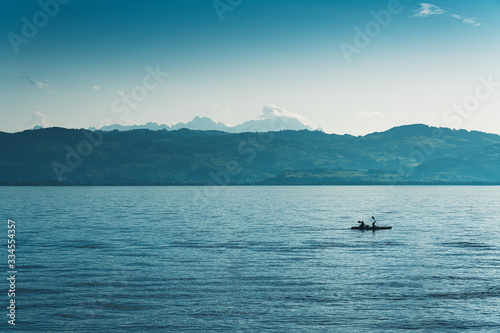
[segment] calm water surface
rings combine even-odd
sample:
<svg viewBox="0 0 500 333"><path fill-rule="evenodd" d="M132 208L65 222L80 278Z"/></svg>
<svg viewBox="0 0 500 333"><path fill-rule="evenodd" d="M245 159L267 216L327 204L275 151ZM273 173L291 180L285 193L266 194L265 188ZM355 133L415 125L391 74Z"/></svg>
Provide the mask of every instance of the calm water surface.
<svg viewBox="0 0 500 333"><path fill-rule="evenodd" d="M256 331L293 332L320 331L343 332L421 331L426 332L500 332L500 187L343 187L320 187L224 187L212 189L193 187L0 187L0 216L4 221L4 275L7 276L7 219L16 220L16 331L128 332L199 331ZM374 231L349 230L360 219L368 221L373 214L381 225L392 225L393 230ZM0 330L8 329L6 310L8 299L5 292L2 303ZM3 278L3 290L8 289L8 282Z"/></svg>

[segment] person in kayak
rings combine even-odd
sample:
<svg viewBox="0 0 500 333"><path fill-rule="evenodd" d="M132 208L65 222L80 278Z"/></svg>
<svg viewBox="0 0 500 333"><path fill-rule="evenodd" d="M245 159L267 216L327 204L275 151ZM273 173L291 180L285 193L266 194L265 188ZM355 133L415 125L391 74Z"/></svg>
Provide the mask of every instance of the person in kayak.
<svg viewBox="0 0 500 333"><path fill-rule="evenodd" d="M373 219L372 226L374 229L376 226L376 221L373 215L372 217L372 221Z"/></svg>
<svg viewBox="0 0 500 333"><path fill-rule="evenodd" d="M363 222L365 221L358 221L359 224L360 222L359 228L362 229L366 227L365 223Z"/></svg>

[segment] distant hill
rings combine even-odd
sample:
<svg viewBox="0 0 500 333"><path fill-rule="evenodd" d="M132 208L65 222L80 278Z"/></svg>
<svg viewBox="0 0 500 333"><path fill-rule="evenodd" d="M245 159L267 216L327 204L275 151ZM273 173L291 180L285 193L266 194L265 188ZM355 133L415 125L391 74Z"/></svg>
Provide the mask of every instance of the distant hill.
<svg viewBox="0 0 500 333"><path fill-rule="evenodd" d="M147 124L141 125L124 125L114 124L101 127L99 130L104 131L111 131L115 130L122 131L128 131L132 130L145 129L154 131L161 130L169 130L172 128L169 126L164 124L160 125L156 123L152 122L148 122ZM90 128L88 129L94 131L97 129L95 128Z"/></svg>
<svg viewBox="0 0 500 333"><path fill-rule="evenodd" d="M431 179L438 178L445 180L451 180L456 179L456 175L461 175L463 180L500 180L500 144L494 144L478 150L456 157L445 157L427 161L418 166L415 171L416 175L420 178L427 178Z"/></svg>
<svg viewBox="0 0 500 333"><path fill-rule="evenodd" d="M183 129L169 130L96 131L56 128L30 130L12 134L0 132L0 184L201 184L372 184L485 183L500 182L500 135L432 127L424 125L409 125L363 136L339 135L307 130L291 131L229 133L222 131L207 131ZM278 130L281 125L276 122L266 124Z"/></svg>
<svg viewBox="0 0 500 333"><path fill-rule="evenodd" d="M196 116L193 120L187 123L179 123L172 126L150 122L144 125L130 125L128 126L115 124L101 127L99 130L106 131L111 131L115 130L122 131L126 131L140 129L155 130L176 130L180 129L201 130L211 131L210 130L222 131L230 133L255 132L264 132L280 130L312 130L311 126L305 125L295 118L279 116L268 119L251 120L235 126L227 126L221 122L215 122L209 118ZM91 130L95 130L93 127Z"/></svg>

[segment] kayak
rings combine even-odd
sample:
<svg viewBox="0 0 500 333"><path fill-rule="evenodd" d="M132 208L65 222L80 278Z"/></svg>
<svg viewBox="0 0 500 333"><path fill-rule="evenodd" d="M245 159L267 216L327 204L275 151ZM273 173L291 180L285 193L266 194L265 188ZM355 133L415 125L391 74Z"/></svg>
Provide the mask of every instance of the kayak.
<svg viewBox="0 0 500 333"><path fill-rule="evenodd" d="M367 226L361 227L357 226L355 227L351 227L351 229L362 230L383 230L392 229L392 226L377 226L373 227L371 226Z"/></svg>

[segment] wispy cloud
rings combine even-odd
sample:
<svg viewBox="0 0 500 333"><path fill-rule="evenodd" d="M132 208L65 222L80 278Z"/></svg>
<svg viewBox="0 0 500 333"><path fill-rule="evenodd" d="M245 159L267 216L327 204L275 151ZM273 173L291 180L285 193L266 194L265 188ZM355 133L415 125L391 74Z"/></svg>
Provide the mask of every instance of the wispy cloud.
<svg viewBox="0 0 500 333"><path fill-rule="evenodd" d="M289 111L284 108L279 107L275 105L270 104L263 107L262 114L257 118L262 119L268 119L278 117L283 117L294 118L304 123L305 119L306 118L299 114Z"/></svg>
<svg viewBox="0 0 500 333"><path fill-rule="evenodd" d="M467 24L471 24L475 26L480 26L482 23L477 22L476 19L477 18L467 18L463 20L463 23Z"/></svg>
<svg viewBox="0 0 500 333"><path fill-rule="evenodd" d="M447 11L443 10L437 6L433 4L427 3L420 3L420 8L414 11L417 13L412 16L417 17L424 18L430 15L440 15L444 14L453 18L460 20L465 24L469 24L477 27L483 24L477 21L477 18L464 18L464 16L453 13L447 14Z"/></svg>
<svg viewBox="0 0 500 333"><path fill-rule="evenodd" d="M420 3L421 8L417 10L416 9L416 14L414 14L414 16L423 18L428 16L431 15L438 15L445 14L446 12L437 6L429 3Z"/></svg>
<svg viewBox="0 0 500 333"><path fill-rule="evenodd" d="M34 111L31 115L29 122L28 120L28 125L33 126L41 126L46 128L51 126L46 115L38 111Z"/></svg>
<svg viewBox="0 0 500 333"><path fill-rule="evenodd" d="M370 112L362 111L357 111L356 114L363 117L370 119L384 117L382 116L384 115L377 111Z"/></svg>
<svg viewBox="0 0 500 333"><path fill-rule="evenodd" d="M100 85L98 84L97 84L92 87L95 91L101 91L106 92L113 95L117 94L120 95L124 95L124 90L118 90Z"/></svg>
<svg viewBox="0 0 500 333"><path fill-rule="evenodd" d="M29 84L31 86L35 86L47 92L51 94L55 91L50 88L51 84L50 84L47 79L45 82L32 79L30 76L23 75L22 77L21 75L21 79L26 80Z"/></svg>

